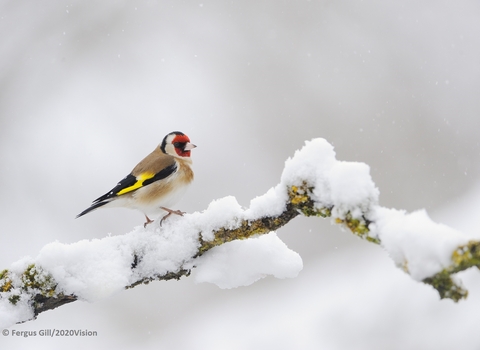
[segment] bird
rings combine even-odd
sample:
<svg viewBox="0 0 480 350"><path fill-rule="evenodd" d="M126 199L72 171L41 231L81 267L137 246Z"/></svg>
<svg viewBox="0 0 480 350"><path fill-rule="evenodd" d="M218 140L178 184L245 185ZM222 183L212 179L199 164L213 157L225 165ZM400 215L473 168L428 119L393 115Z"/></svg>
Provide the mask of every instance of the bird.
<svg viewBox="0 0 480 350"><path fill-rule="evenodd" d="M134 167L132 171L126 176L111 190L93 201L89 207L75 217L78 218L101 207L124 207L141 211L146 217L145 227L153 221L149 218L167 212L161 219L160 224L168 217L173 214L184 216L184 212L171 209L182 197L194 178L194 174L192 169L191 150L196 147L185 134L179 131L175 131L166 135L157 147Z"/></svg>

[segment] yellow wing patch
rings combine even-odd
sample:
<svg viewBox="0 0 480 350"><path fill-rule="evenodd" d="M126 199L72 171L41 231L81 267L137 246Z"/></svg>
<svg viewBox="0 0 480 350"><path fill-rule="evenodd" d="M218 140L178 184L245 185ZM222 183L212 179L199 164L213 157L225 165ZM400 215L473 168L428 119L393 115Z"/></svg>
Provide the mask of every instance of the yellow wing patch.
<svg viewBox="0 0 480 350"><path fill-rule="evenodd" d="M136 181L137 180L134 184L119 191L116 195L119 196L124 194L135 190L142 187L144 182L145 181L154 177L156 175L153 173L149 172L145 172L136 177Z"/></svg>

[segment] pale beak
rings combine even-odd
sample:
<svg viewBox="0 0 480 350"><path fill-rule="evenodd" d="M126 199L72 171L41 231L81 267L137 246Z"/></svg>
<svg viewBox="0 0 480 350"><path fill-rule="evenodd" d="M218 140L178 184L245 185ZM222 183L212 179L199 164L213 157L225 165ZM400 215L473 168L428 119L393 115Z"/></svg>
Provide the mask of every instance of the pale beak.
<svg viewBox="0 0 480 350"><path fill-rule="evenodd" d="M191 143L187 143L184 148L184 150L192 150L192 149L197 147L197 146Z"/></svg>

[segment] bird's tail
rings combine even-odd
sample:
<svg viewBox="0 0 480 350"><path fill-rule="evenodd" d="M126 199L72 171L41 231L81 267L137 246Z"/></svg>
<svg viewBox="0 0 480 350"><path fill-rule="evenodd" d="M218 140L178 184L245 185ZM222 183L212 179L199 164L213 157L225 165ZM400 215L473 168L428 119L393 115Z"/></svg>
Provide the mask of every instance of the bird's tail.
<svg viewBox="0 0 480 350"><path fill-rule="evenodd" d="M111 201L102 201L98 202L94 202L90 207L86 209L76 216L76 218L78 218L100 207L110 202Z"/></svg>

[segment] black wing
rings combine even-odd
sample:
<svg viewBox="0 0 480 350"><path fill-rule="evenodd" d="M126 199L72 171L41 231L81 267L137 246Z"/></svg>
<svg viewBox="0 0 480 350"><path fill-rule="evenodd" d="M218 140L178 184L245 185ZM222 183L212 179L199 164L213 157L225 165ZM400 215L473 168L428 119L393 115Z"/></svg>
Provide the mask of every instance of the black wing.
<svg viewBox="0 0 480 350"><path fill-rule="evenodd" d="M152 183L163 179L169 176L174 173L177 169L176 163L175 163L163 169L159 172L155 174L147 173L143 173L137 176L130 174L124 178L110 191L93 201L91 206L79 214L78 213L77 218L82 216L93 210L98 208L108 203L114 198L122 195L126 193L132 192L138 189L148 185Z"/></svg>

